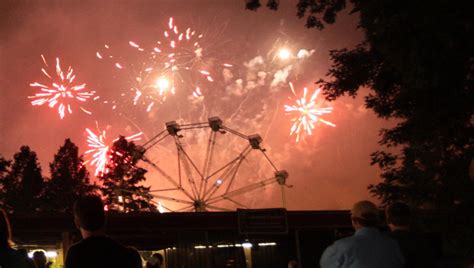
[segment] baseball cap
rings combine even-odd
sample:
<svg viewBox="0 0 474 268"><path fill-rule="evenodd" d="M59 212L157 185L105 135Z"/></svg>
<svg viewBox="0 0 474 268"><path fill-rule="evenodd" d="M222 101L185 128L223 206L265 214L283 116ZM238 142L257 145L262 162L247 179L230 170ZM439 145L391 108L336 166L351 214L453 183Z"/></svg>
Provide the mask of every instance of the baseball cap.
<svg viewBox="0 0 474 268"><path fill-rule="evenodd" d="M378 218L378 214L379 212L375 204L369 201L365 200L358 202L354 204L351 210L351 213L352 217L353 217L365 220L374 220Z"/></svg>

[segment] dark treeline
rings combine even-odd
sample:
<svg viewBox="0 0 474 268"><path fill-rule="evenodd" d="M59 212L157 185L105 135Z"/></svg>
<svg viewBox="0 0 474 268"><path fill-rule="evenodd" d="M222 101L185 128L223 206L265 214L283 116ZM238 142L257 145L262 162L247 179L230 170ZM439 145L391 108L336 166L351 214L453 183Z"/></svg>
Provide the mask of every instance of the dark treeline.
<svg viewBox="0 0 474 268"><path fill-rule="evenodd" d="M138 159L132 159L135 151L135 145L121 137L113 145L110 152L119 152L109 154L111 160L107 167L110 172L98 176L101 185L91 182L90 174L86 168L83 157L79 152L78 148L70 139L66 139L64 143L58 150L49 166L50 177L44 177L36 153L28 146L22 146L19 151L13 156L13 160L9 160L0 155L0 207L11 213L71 213L75 201L81 196L89 194L102 194L109 210L130 212L131 211L156 211L156 206L151 203L152 197L149 193L149 188L138 184L145 180L144 176L147 171L136 166Z"/></svg>

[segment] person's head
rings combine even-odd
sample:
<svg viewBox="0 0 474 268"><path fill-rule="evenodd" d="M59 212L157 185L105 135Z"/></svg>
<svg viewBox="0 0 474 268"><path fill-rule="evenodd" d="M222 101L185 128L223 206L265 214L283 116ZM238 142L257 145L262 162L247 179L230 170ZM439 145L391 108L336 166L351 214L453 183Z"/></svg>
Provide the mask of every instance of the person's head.
<svg viewBox="0 0 474 268"><path fill-rule="evenodd" d="M33 252L33 260L36 265L38 268L42 268L46 267L47 261L47 259L44 251L38 250Z"/></svg>
<svg viewBox="0 0 474 268"><path fill-rule="evenodd" d="M127 249L129 252L131 256L133 263L133 267L138 268L142 268L142 259L140 254L136 248L128 246Z"/></svg>
<svg viewBox="0 0 474 268"><path fill-rule="evenodd" d="M146 267L149 268L158 268L162 266L164 260L162 255L159 253L154 253L149 261L147 261Z"/></svg>
<svg viewBox="0 0 474 268"><path fill-rule="evenodd" d="M288 268L297 268L298 266L298 264L296 260L292 260L288 262Z"/></svg>
<svg viewBox="0 0 474 268"><path fill-rule="evenodd" d="M2 249L11 247L11 232L10 225L6 212L2 209L0 209L0 248L2 248Z"/></svg>
<svg viewBox="0 0 474 268"><path fill-rule="evenodd" d="M408 229L410 225L411 217L411 210L409 206L401 202L395 202L386 207L385 212L386 220L387 224L391 230L400 229Z"/></svg>
<svg viewBox="0 0 474 268"><path fill-rule="evenodd" d="M74 218L76 226L80 229L90 232L100 231L104 227L105 221L105 217L104 206L100 197L96 195L87 195L82 197L81 197L75 202L74 209Z"/></svg>
<svg viewBox="0 0 474 268"><path fill-rule="evenodd" d="M357 230L364 227L373 227L377 225L378 221L378 214L379 212L375 204L369 201L365 200L364 201L360 201L354 204L351 210L351 218L353 227Z"/></svg>

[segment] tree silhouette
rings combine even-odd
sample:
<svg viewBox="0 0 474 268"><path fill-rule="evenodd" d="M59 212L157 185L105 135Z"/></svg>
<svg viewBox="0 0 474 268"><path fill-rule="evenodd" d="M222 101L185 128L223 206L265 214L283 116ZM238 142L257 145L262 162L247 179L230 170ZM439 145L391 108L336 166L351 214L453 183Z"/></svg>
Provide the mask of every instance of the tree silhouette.
<svg viewBox="0 0 474 268"><path fill-rule="evenodd" d="M474 64L474 25L469 1L461 1L454 4L447 1L415 1L405 4L395 0L381 1L340 0L330 1L320 1L299 0L297 6L297 16L307 18L307 26L321 29L335 21L336 14L350 4L353 10L359 17L359 27L364 33L364 41L353 49L332 50L330 54L333 64L328 73L328 79L319 81L328 100L333 100L346 94L355 97L361 88L368 87L373 91L366 97L366 106L374 111L381 118L394 120L396 126L390 129L382 129L380 142L385 148L372 154L372 163L381 167L383 183L369 186L370 191L385 202L401 199L415 206L429 208L474 207L474 183L469 176L469 166L474 156L474 96L473 92ZM255 10L261 5L259 0L247 0L247 8ZM278 6L278 1L268 0L269 6L274 9Z"/></svg>
<svg viewBox="0 0 474 268"><path fill-rule="evenodd" d="M105 198L105 203L109 210L129 212L138 211L156 211L156 207L152 202L152 197L149 193L149 188L139 184L144 181L147 170L137 166L138 159L137 157L138 147L132 142L128 142L122 135L113 145L110 150L110 158L108 166L109 172L98 177L103 183L101 190Z"/></svg>
<svg viewBox="0 0 474 268"><path fill-rule="evenodd" d="M89 174L84 164L83 158L79 155L78 148L70 139L66 139L63 145L59 148L58 152L54 155L54 160L50 164L51 179L47 181L43 197L44 203L44 209L48 211L63 212L71 212L75 201L81 196L94 193L97 189L96 185L90 183Z"/></svg>
<svg viewBox="0 0 474 268"><path fill-rule="evenodd" d="M7 176L10 171L11 161L7 160L0 155L0 203L3 207L4 206L5 200L6 187L5 186L5 180Z"/></svg>
<svg viewBox="0 0 474 268"><path fill-rule="evenodd" d="M7 169L9 164L2 160L3 171L2 186L3 203L7 210L17 213L26 213L35 212L39 206L39 199L44 186L44 182L41 173L41 169L35 152L31 151L28 146L22 146L19 152L14 155L14 161L9 171Z"/></svg>

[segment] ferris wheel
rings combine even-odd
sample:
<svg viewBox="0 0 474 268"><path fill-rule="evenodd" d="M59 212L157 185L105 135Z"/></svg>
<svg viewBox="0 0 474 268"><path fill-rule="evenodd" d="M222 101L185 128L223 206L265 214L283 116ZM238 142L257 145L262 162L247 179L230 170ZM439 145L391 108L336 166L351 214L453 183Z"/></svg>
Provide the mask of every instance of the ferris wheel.
<svg viewBox="0 0 474 268"><path fill-rule="evenodd" d="M278 185L281 189L281 199L283 207L285 206L285 188L290 187L287 183L288 171L278 169L270 159L262 145L262 139L260 135L246 135L224 125L222 120L217 117L210 117L207 122L180 124L175 121L166 122L165 129L150 139L140 147L139 156L143 163L152 168L155 175L151 178L158 182L158 187L154 184L150 191L164 209L173 212L202 211L230 211L236 208L250 208L248 194L273 184Z"/></svg>

